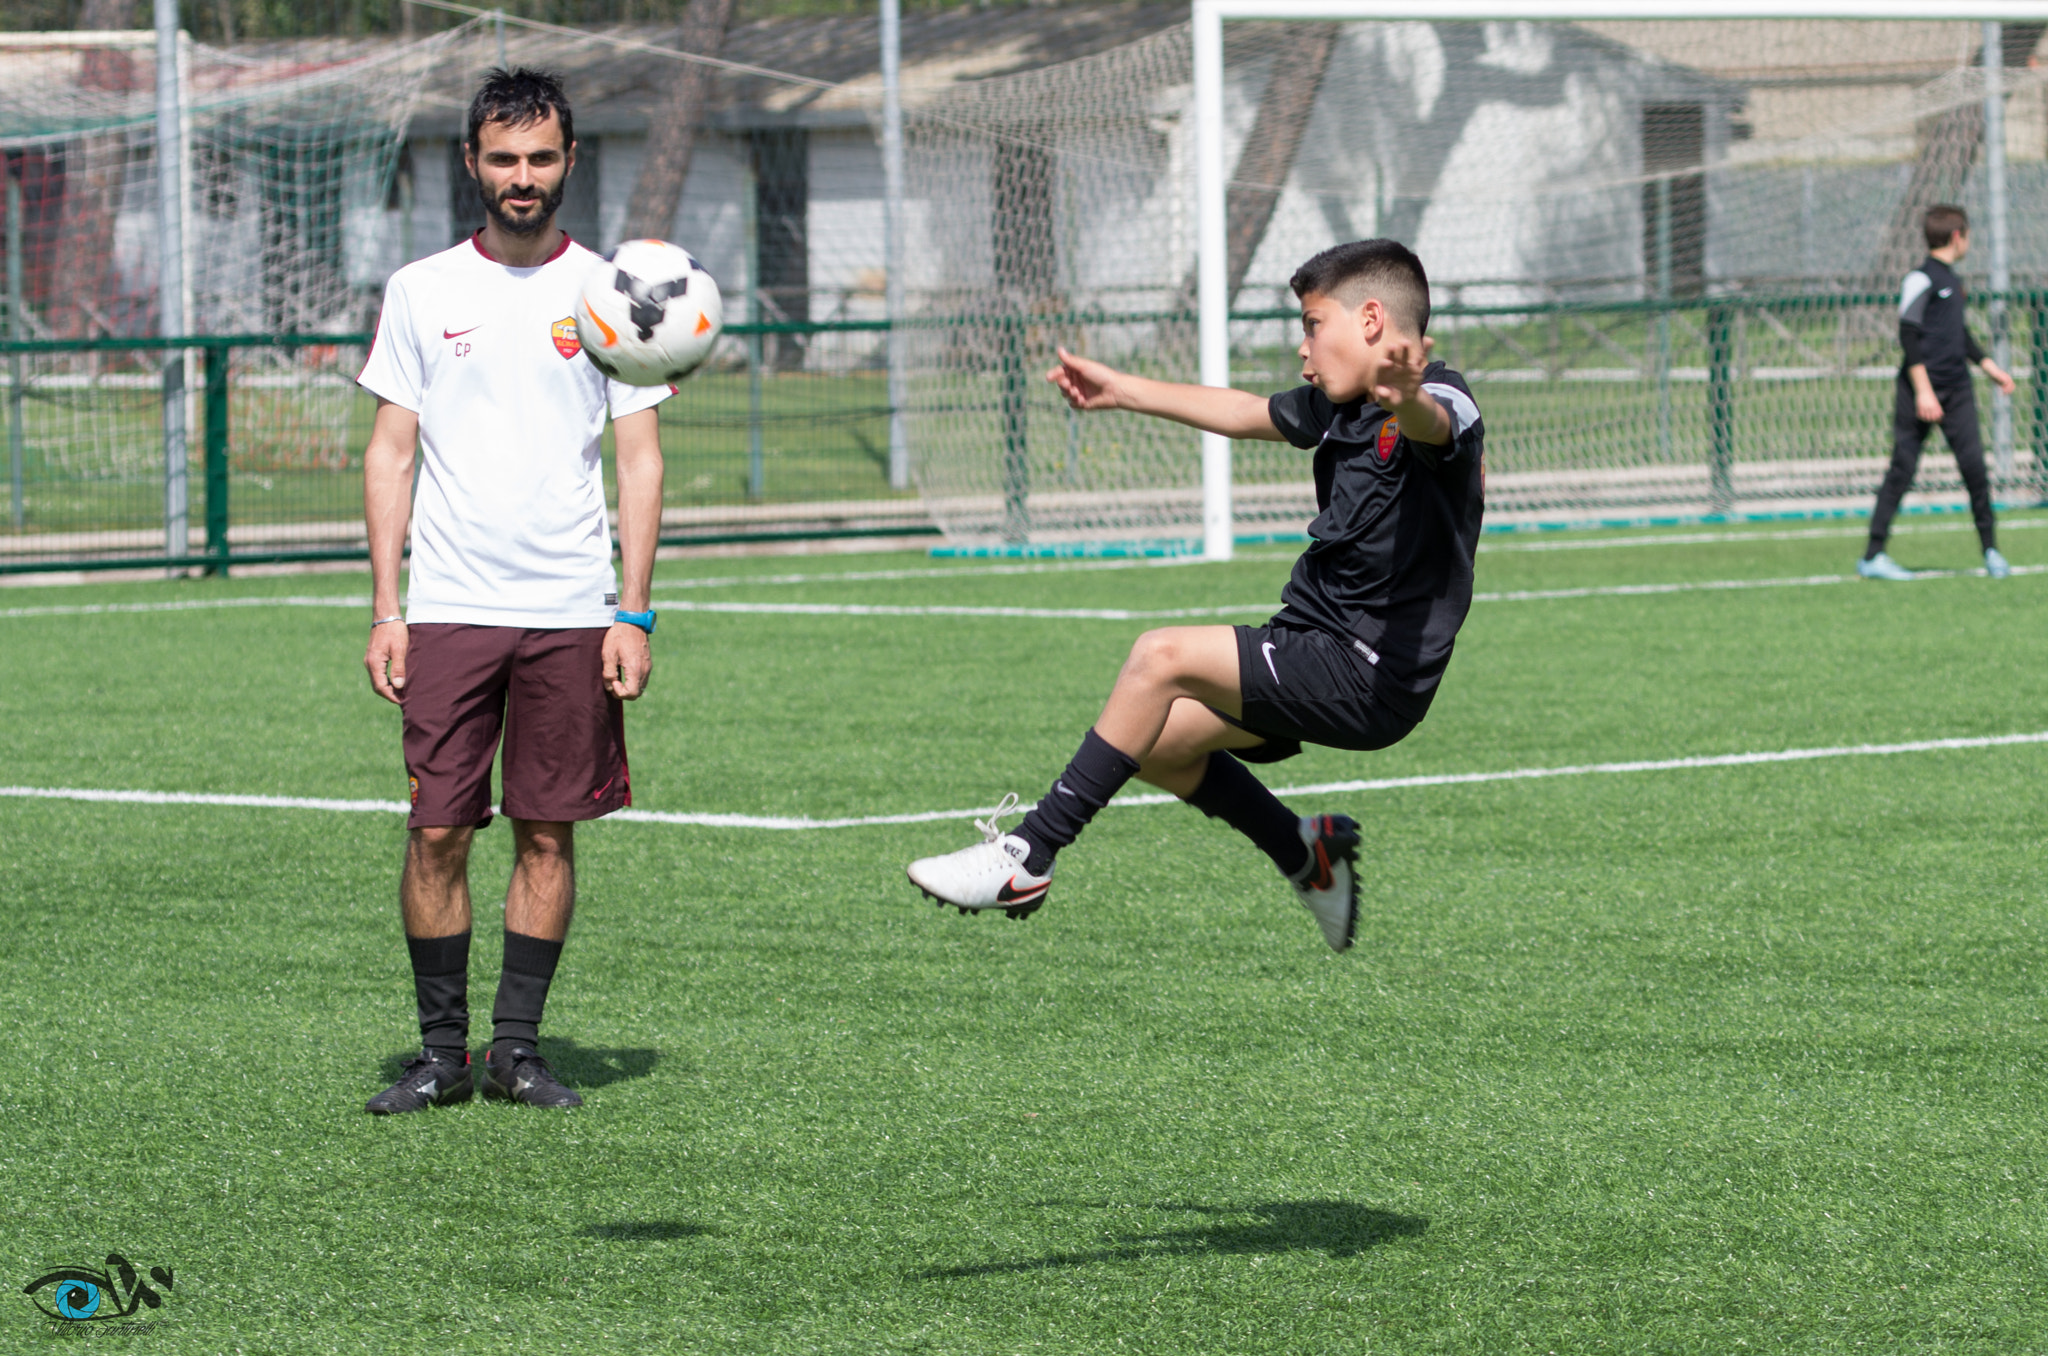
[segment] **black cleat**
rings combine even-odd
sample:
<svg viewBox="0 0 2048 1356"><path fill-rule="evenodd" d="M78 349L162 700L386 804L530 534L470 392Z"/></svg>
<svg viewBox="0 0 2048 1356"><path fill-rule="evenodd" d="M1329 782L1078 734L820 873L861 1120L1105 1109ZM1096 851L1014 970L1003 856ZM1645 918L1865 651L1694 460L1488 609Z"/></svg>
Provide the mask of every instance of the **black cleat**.
<svg viewBox="0 0 2048 1356"><path fill-rule="evenodd" d="M570 1108L582 1105L582 1098L576 1092L560 1083L537 1051L528 1046L513 1046L506 1058L500 1059L495 1047L486 1053L483 1091L486 1099L509 1100L537 1107Z"/></svg>
<svg viewBox="0 0 2048 1356"><path fill-rule="evenodd" d="M1356 860L1362 837L1357 822L1340 814L1301 817L1298 827L1302 841L1309 851L1307 863L1290 882L1302 903L1314 915L1326 941L1333 951L1343 952L1353 944L1359 912Z"/></svg>
<svg viewBox="0 0 2048 1356"><path fill-rule="evenodd" d="M366 1104L366 1112L375 1115L392 1115L419 1111L431 1106L466 1101L472 1096L474 1085L469 1058L466 1051L460 1064L423 1050L421 1054L408 1063L397 1081Z"/></svg>

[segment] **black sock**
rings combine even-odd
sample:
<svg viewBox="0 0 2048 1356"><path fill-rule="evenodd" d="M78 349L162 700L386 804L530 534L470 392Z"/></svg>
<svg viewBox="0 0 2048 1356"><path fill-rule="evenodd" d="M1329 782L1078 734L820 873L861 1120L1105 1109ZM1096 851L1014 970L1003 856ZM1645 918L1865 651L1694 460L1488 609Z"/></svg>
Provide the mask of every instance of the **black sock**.
<svg viewBox="0 0 2048 1356"><path fill-rule="evenodd" d="M540 939L517 933L508 928L505 932L503 966L493 1014L493 1049L502 1053L514 1044L535 1047L549 988L563 948L563 942Z"/></svg>
<svg viewBox="0 0 2048 1356"><path fill-rule="evenodd" d="M423 1048L433 1054L460 1064L465 1060L469 1016L467 1008L467 965L472 932L466 931L448 937L406 938L413 969Z"/></svg>
<svg viewBox="0 0 2048 1356"><path fill-rule="evenodd" d="M1029 813L1015 832L1032 847L1024 867L1034 875L1042 875L1049 869L1056 853L1074 840L1093 817L1138 770L1138 763L1105 741L1091 728L1072 760L1044 798Z"/></svg>
<svg viewBox="0 0 2048 1356"><path fill-rule="evenodd" d="M1308 865L1309 853L1299 834L1299 818L1270 792L1247 767L1225 751L1211 751L1203 781L1185 800L1212 818L1221 818L1246 836L1272 859L1281 872L1291 879Z"/></svg>

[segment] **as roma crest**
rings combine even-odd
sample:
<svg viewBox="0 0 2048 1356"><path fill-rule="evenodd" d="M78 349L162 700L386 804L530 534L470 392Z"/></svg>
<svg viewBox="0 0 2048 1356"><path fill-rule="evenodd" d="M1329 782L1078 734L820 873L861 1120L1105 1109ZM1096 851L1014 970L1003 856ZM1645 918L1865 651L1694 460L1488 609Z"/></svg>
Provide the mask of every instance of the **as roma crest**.
<svg viewBox="0 0 2048 1356"><path fill-rule="evenodd" d="M564 359L572 359L581 352L581 344L573 314L553 322L551 329L551 335L554 346Z"/></svg>
<svg viewBox="0 0 2048 1356"><path fill-rule="evenodd" d="M1397 420L1390 415L1385 419L1379 431L1376 448L1379 459L1384 463L1389 460L1399 437L1399 428Z"/></svg>

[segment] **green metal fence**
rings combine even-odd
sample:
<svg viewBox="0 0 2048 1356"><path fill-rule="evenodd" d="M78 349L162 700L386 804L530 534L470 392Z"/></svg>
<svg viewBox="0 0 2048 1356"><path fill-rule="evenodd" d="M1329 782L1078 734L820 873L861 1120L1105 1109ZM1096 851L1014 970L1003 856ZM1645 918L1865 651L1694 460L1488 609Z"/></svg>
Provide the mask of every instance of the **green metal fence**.
<svg viewBox="0 0 2048 1356"><path fill-rule="evenodd" d="M240 565L364 558L361 463L376 401L354 384L371 336L360 334L297 334L0 343L0 391L5 393L8 517L0 522L0 574L161 566L221 572ZM730 326L726 359L698 373L659 409L666 460L663 541L670 544L771 540L794 536L935 534L912 492L890 487L887 379L875 355L887 324L843 321L836 324ZM179 349L189 354L189 526L181 543L166 532L162 416L164 355ZM607 486L615 486L606 436Z"/></svg>
<svg viewBox="0 0 2048 1356"><path fill-rule="evenodd" d="M1440 356L1467 373L1488 422L1489 516L1566 518L1868 503L1889 452L1896 351L1894 302L1888 295L1801 294L1648 301L1439 307L1432 325ZM7 444L8 517L0 521L0 573L165 566L224 571L243 564L363 558L361 463L375 402L355 385L369 336L335 333L0 343ZM915 491L891 486L885 321L729 327L721 356L660 408L667 467L662 540L672 543L935 532ZM1048 314L918 319L919 330L977 328L981 365L948 383L913 384L911 414L970 443L947 454L980 459L1008 514L1022 522L1035 496L1086 493L1100 456L1115 456L1120 424L1071 418L1038 375L1055 345L1151 324L1160 344L1130 360L1173 376L1174 346L1193 333L1190 314ZM2021 387L2010 405L1998 490L2006 501L2039 501L2048 464L2048 290L1972 298L1979 336L2005 332ZM1248 443L1236 450L1242 528L1298 531L1312 509L1305 459L1280 444ZM161 370L167 351L189 352L189 527L180 541L166 539ZM1296 313L1280 309L1233 316L1234 380L1253 390L1295 383ZM1921 491L1956 489L1953 466L1936 453L1922 470ZM1171 448L1159 464L1186 480L1196 462ZM1998 426L1986 401L1987 444Z"/></svg>

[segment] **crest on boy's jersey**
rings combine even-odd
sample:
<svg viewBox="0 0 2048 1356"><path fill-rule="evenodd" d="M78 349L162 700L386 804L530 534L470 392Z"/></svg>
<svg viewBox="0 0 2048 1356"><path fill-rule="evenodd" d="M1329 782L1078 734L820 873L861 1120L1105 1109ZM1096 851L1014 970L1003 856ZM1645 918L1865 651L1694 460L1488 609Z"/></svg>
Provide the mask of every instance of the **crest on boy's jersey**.
<svg viewBox="0 0 2048 1356"><path fill-rule="evenodd" d="M581 352L581 342L577 330L574 316L570 315L553 322L551 329L551 337L554 345L564 359L572 359Z"/></svg>
<svg viewBox="0 0 2048 1356"><path fill-rule="evenodd" d="M1376 449L1379 459L1384 463L1390 459L1399 435L1398 421L1390 414L1381 425L1377 440Z"/></svg>

